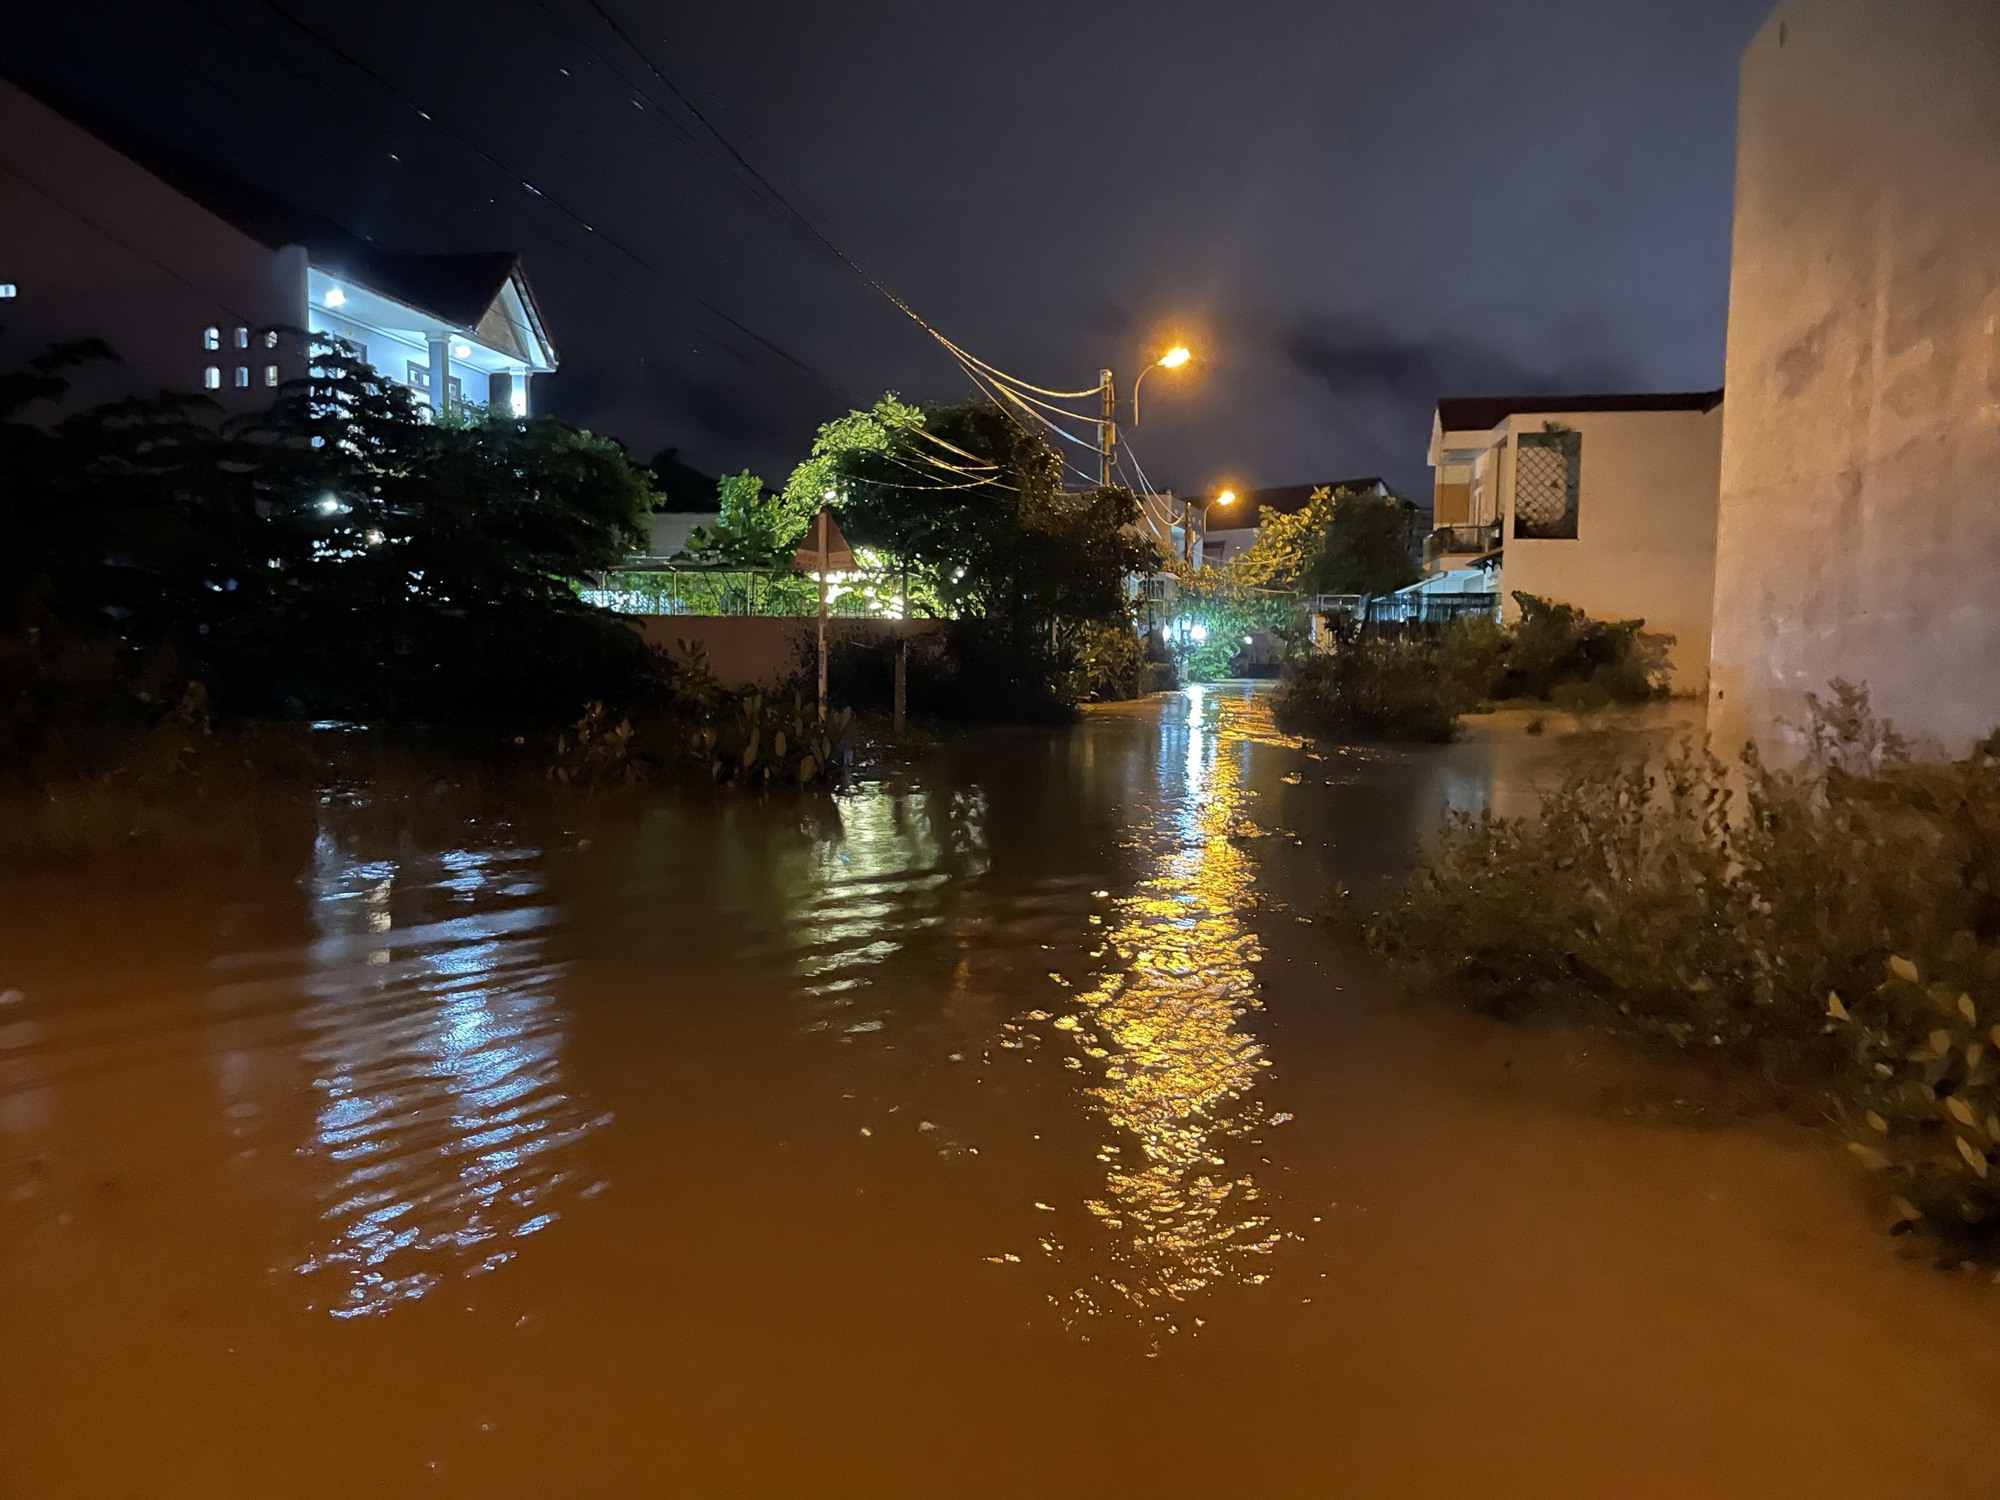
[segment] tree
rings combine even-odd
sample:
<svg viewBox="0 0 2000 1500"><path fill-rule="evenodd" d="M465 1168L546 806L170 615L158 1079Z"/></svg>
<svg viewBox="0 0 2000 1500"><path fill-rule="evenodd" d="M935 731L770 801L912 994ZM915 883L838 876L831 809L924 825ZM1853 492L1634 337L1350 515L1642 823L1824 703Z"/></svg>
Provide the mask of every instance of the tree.
<svg viewBox="0 0 2000 1500"><path fill-rule="evenodd" d="M696 528L689 537L685 550L687 556L697 561L747 567L769 567L786 561L796 544L796 537L785 537L786 525L775 497L768 495L762 478L746 470L736 475L724 476L717 485L718 520L714 528Z"/></svg>
<svg viewBox="0 0 2000 1500"><path fill-rule="evenodd" d="M853 411L820 426L808 457L796 467L786 483L780 500L778 533L784 546L796 547L822 504L840 504L845 463L863 454L889 453L898 437L922 425L924 414L918 407L903 402L893 393L886 393L867 411Z"/></svg>
<svg viewBox="0 0 2000 1500"><path fill-rule="evenodd" d="M1016 638L1059 624L1114 619L1125 610L1124 578L1158 566L1153 547L1130 531L1139 511L1131 492L1113 487L1072 494L1061 489L1062 461L1049 445L994 404L973 401L923 412L920 423L895 429L885 447L852 447L835 464L835 483L849 540L881 549L920 575L953 612L1005 623Z"/></svg>
<svg viewBox="0 0 2000 1500"><path fill-rule="evenodd" d="M902 407L873 430L849 428L816 478L839 499L843 529L856 546L877 548L913 578L912 597L930 597L955 621L947 635L956 678L956 711L987 717L1043 718L1066 714L1089 688L1090 662L1105 660L1102 636L1107 625L1131 632L1126 578L1159 567L1158 553L1134 528L1139 506L1128 490L1108 487L1075 494L1062 490L1062 461L1042 438L991 403L973 401L919 412Z"/></svg>
<svg viewBox="0 0 2000 1500"><path fill-rule="evenodd" d="M629 553L655 492L616 445L550 418L428 422L405 391L336 344L316 349L309 376L283 391L273 409L228 422L201 396L118 402L38 427L33 404L62 394L64 353L41 357L0 384L0 573L0 696L10 702L5 744L38 756L76 725L144 723L198 679L220 709L265 716L455 719L573 712L588 697L616 697L645 673L647 654L629 627L577 599L574 583Z"/></svg>
<svg viewBox="0 0 2000 1500"><path fill-rule="evenodd" d="M1306 506L1294 514L1267 516L1253 545L1228 566L1241 587L1290 591L1299 594L1341 593L1386 594L1416 581L1419 575L1414 555L1418 538L1415 508L1397 496L1321 486L1313 491Z"/></svg>
<svg viewBox="0 0 2000 1500"><path fill-rule="evenodd" d="M1322 547L1304 575L1305 593L1387 594L1417 581L1420 576L1415 554L1419 538L1416 508L1398 496L1341 490L1333 495Z"/></svg>

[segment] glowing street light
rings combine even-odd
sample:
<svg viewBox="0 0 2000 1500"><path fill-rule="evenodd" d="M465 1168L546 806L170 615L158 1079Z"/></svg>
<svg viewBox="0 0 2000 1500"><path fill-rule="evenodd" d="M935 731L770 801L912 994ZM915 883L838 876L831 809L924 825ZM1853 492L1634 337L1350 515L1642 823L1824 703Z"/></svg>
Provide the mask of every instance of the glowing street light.
<svg viewBox="0 0 2000 1500"><path fill-rule="evenodd" d="M1194 561L1194 551L1193 542L1195 529L1193 523L1194 514L1197 503L1201 506L1203 522L1201 529L1205 537L1207 529L1207 511L1214 506L1227 507L1235 503L1238 497L1233 488L1223 488L1210 500L1198 503L1192 496L1185 502L1182 527L1184 547L1184 562L1191 567Z"/></svg>
<svg viewBox="0 0 2000 1500"><path fill-rule="evenodd" d="M1132 397L1133 413L1132 426L1139 426L1139 392L1145 376L1153 368L1179 369L1192 359L1191 351L1185 346L1177 345L1168 350L1142 370L1134 383ZM1111 373L1107 370L1104 374L1105 383L1108 391Z"/></svg>

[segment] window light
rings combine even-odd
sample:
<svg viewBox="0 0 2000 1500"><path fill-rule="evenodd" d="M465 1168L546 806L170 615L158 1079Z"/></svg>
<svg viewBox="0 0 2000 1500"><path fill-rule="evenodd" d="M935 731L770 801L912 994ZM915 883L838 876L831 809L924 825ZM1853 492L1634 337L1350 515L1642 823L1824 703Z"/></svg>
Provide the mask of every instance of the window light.
<svg viewBox="0 0 2000 1500"><path fill-rule="evenodd" d="M16 284L11 282L0 282L0 299L14 299L18 293Z"/></svg>
<svg viewBox="0 0 2000 1500"><path fill-rule="evenodd" d="M203 347L207 350L218 350L221 346L220 327L212 325L203 330Z"/></svg>
<svg viewBox="0 0 2000 1500"><path fill-rule="evenodd" d="M213 390L221 388L221 374L219 366L211 365L205 368L203 376L203 384L205 389Z"/></svg>
<svg viewBox="0 0 2000 1500"><path fill-rule="evenodd" d="M245 326L238 326L235 330L235 347L239 349L248 349L250 345L250 329Z"/></svg>
<svg viewBox="0 0 2000 1500"><path fill-rule="evenodd" d="M264 383L266 387L273 388L277 387L279 383L279 367L273 363L264 367Z"/></svg>
<svg viewBox="0 0 2000 1500"><path fill-rule="evenodd" d="M248 366L239 365L235 368L234 377L234 384L238 389L248 388L251 383L251 372Z"/></svg>
<svg viewBox="0 0 2000 1500"><path fill-rule="evenodd" d="M278 347L279 341L279 336L276 330L267 330L263 336L264 347L268 349L274 349Z"/></svg>

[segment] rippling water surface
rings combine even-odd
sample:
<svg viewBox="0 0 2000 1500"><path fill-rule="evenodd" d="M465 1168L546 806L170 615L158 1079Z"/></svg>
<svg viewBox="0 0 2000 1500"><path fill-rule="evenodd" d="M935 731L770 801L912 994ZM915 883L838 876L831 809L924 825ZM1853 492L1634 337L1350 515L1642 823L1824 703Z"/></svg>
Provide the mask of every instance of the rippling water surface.
<svg viewBox="0 0 2000 1500"><path fill-rule="evenodd" d="M1309 752L1275 733L1256 693L1228 686L1093 713L1076 730L980 734L832 799L679 795L511 817L446 786L328 786L308 836L241 869L120 883L69 877L0 885L0 1496L973 1495L1990 1496L2000 1491L2000 1301L1992 1288L1897 1260L1850 1175L1819 1142L1763 1124L1664 1124L1647 1111L1681 1085L1587 1041L1495 1025L1398 991L1314 921L1326 883L1390 873L1444 807L1516 806L1565 746L1494 731L1450 750Z"/></svg>

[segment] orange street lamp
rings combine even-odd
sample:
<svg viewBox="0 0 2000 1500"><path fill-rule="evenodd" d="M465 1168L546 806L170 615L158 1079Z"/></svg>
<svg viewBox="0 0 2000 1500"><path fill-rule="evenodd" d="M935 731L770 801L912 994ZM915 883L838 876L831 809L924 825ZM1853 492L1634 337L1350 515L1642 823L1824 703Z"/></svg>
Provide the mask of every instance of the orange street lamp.
<svg viewBox="0 0 2000 1500"><path fill-rule="evenodd" d="M1101 416L1099 422L1101 483L1107 487L1111 486L1116 444L1116 403L1113 374L1109 368L1100 371ZM1135 380L1132 395L1133 427L1139 424L1139 390L1146 374L1154 367L1177 369L1189 363L1192 357L1191 351L1184 345L1175 345L1146 366Z"/></svg>
<svg viewBox="0 0 2000 1500"><path fill-rule="evenodd" d="M1184 550L1184 562L1191 567L1194 561L1193 540L1194 535L1193 518L1196 502L1191 496L1185 504L1183 526ZM1234 489L1224 488L1210 500L1201 503L1202 517L1202 533L1206 536L1208 510L1214 506L1226 507L1235 503L1238 497Z"/></svg>
<svg viewBox="0 0 2000 1500"><path fill-rule="evenodd" d="M1143 369L1135 381L1132 395L1133 413L1133 427L1139 425L1139 391L1145 376L1153 368L1179 369L1192 359L1191 351L1185 346L1176 345Z"/></svg>

